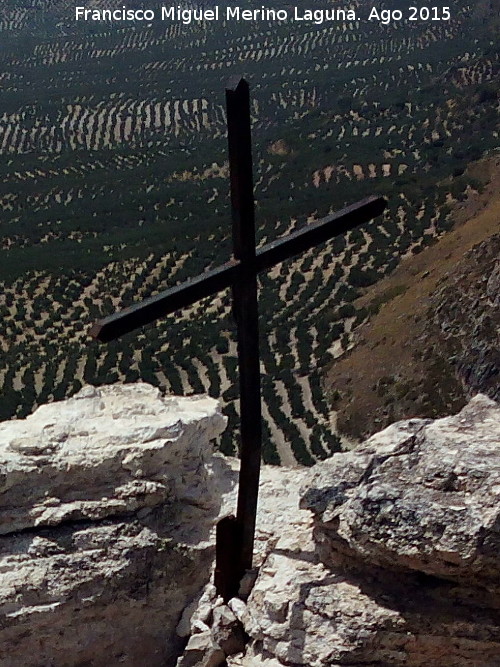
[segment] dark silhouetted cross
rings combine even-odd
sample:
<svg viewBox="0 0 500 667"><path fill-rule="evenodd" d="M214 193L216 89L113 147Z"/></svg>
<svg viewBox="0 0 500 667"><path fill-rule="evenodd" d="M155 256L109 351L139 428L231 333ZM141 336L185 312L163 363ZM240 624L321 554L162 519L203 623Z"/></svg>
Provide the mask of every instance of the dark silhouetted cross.
<svg viewBox="0 0 500 667"><path fill-rule="evenodd" d="M215 584L218 592L226 601L237 594L241 577L252 566L261 459L261 412L257 274L286 259L350 230L382 213L387 203L380 197L370 197L295 231L256 250L255 233L249 86L245 79L234 79L226 87L232 223L233 257L229 262L102 320L92 327L90 334L101 341L109 341L148 323L193 304L228 287L232 288L233 311L237 325L241 434L239 485L236 517L230 516L219 521L216 532L216 557Z"/></svg>

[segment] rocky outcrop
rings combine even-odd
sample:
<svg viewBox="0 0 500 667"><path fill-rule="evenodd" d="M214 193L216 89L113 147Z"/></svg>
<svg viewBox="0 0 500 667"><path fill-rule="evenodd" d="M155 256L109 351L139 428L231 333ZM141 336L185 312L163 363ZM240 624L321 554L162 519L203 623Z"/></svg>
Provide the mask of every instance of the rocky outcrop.
<svg viewBox="0 0 500 667"><path fill-rule="evenodd" d="M500 430L499 408L493 401L478 395L456 416L433 421L416 419L397 423L371 438L360 448L341 457L334 457L316 468L301 499L301 507L312 510L315 516L316 536L323 562L335 565L341 551L380 567L417 571L466 584L474 584L500 594Z"/></svg>
<svg viewBox="0 0 500 667"><path fill-rule="evenodd" d="M184 652L178 661L176 667L214 667L227 664L248 640L241 613L246 609L244 602L253 588L258 571L267 563L271 553L280 547L300 554L302 548L301 541L311 535L311 513L298 510L300 486L308 479L309 469L262 466L261 473L254 559L254 569L242 579L239 598L233 598L226 606L210 583L191 604L185 609L177 629L179 636L189 639ZM233 508L235 501L234 497L229 500ZM224 500L225 505L230 494Z"/></svg>
<svg viewBox="0 0 500 667"><path fill-rule="evenodd" d="M210 583L214 556L214 528L218 517L234 512L238 461L213 453L210 442L226 426L214 400L206 397L166 398L149 385L141 384L84 389L71 400L43 407L27 419L0 424L0 667L100 667L106 665L181 667L266 667L346 665L420 667L494 667L500 664L500 407L486 396L476 396L457 416L436 420L415 419L395 424L366 441L361 447L308 468L262 467L257 525L255 566L242 583L239 596L224 604Z"/></svg>
<svg viewBox="0 0 500 667"><path fill-rule="evenodd" d="M28 418L0 424L0 666L5 667L145 665L173 665L183 642L174 632L182 611L210 578L213 558L213 525L221 507L221 497L234 483L234 474L221 457L214 457L211 442L225 428L225 419L219 412L216 401L207 397L163 398L156 388L143 384L95 388L87 387L68 401L43 406Z"/></svg>
<svg viewBox="0 0 500 667"><path fill-rule="evenodd" d="M245 654L228 659L228 665L278 667L284 665L344 665L459 666L492 667L500 664L500 407L485 396L477 396L457 416L438 420L412 420L391 426L354 451L337 455L315 466L301 492L301 522L292 522L285 534L281 534L260 569L258 578L246 604L237 599L229 602L251 639Z"/></svg>
<svg viewBox="0 0 500 667"><path fill-rule="evenodd" d="M202 396L188 398L162 397L157 389L145 384L85 388L70 400L41 407L27 419L0 423L0 667L108 667L120 664L126 667L173 667L187 642L183 666L192 665L203 655L212 666L241 647L245 635L231 611L215 598L213 587L208 583L208 599L194 615L205 585L213 578L215 527L218 518L235 512L239 461L213 452L212 440L222 432L226 422L213 399ZM274 540L297 518L298 490L309 470L262 467L255 565L261 564Z"/></svg>
<svg viewBox="0 0 500 667"><path fill-rule="evenodd" d="M452 359L455 370L464 387L465 393L469 398L478 392L485 393L495 400L500 400L500 234L496 234L474 248L468 253L456 271L448 275L446 281L433 298L428 316L429 322L437 330L436 337Z"/></svg>

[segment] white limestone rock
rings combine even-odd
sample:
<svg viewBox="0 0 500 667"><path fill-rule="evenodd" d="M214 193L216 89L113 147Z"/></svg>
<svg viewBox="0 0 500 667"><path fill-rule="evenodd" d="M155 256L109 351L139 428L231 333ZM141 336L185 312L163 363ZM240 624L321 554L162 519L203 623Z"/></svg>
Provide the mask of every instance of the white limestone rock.
<svg viewBox="0 0 500 667"><path fill-rule="evenodd" d="M256 571L266 560L271 552L279 548L299 557L302 550L304 534L309 535L308 541L311 545L312 519L310 512L298 512L299 492L301 484L305 482L309 473L309 468L290 468L263 465L261 470L254 559L255 568L244 579L241 589L246 599L248 590L255 580ZM203 637L211 639L203 642L201 651L198 643L195 650L188 644L176 667L196 666L200 667L213 657L214 645L222 649L225 661L234 660L233 653L241 649L245 640L243 627L249 632L250 620L245 603L238 598L232 598L226 607L216 593L214 588L210 583L199 597L198 604L194 603L186 608L176 632L181 636L186 636L189 627L192 637L199 634L200 622L210 629L210 634ZM233 512L236 504L236 488L231 488L222 498L221 516ZM239 463L234 459L224 459L235 473ZM224 486L223 480L228 478L228 472L220 471L219 479Z"/></svg>
<svg viewBox="0 0 500 667"><path fill-rule="evenodd" d="M207 630L201 633L193 634L190 638L186 647L182 655L176 663L176 667L217 667L222 666L225 662L225 653L217 644L213 639L211 631L207 627Z"/></svg>
<svg viewBox="0 0 500 667"><path fill-rule="evenodd" d="M210 579L214 554L213 528L221 508L221 495L235 485L235 472L213 451L212 440L223 431L226 422L215 400L202 396L188 398L162 397L158 390L146 384L83 388L73 399L41 407L27 419L0 423L0 666L5 667L72 667L85 664L100 667L114 665L160 667L174 664L183 642L174 632L183 610Z"/></svg>
<svg viewBox="0 0 500 667"><path fill-rule="evenodd" d="M246 639L241 623L236 617L230 608L225 605L221 605L214 610L213 617L212 634L216 643L223 651L225 656L228 656L242 652L245 649Z"/></svg>
<svg viewBox="0 0 500 667"><path fill-rule="evenodd" d="M209 582L213 567L216 519L235 511L238 461L213 453L210 442L226 424L214 400L199 396L187 399L162 398L157 390L142 384L132 386L87 388L72 400L43 408L28 419L0 424L0 667L140 666L268 667L344 665L419 667L494 667L500 654L500 604L498 586L498 514L500 439L500 407L484 397L475 398L458 416L436 421L409 420L390 427L355 451L337 455L311 469L262 466L257 522L255 572L247 576L245 595L224 605ZM226 655L242 648L241 625L251 640L242 653Z"/></svg>
<svg viewBox="0 0 500 667"><path fill-rule="evenodd" d="M411 420L397 423L372 437L355 450L315 466L302 498L301 507L312 510L315 516L316 535L324 561L336 563L339 552L385 567L415 570L469 584L475 583L500 593L500 409L492 399L478 395L457 415L437 420Z"/></svg>
<svg viewBox="0 0 500 667"><path fill-rule="evenodd" d="M231 600L229 605L251 638L244 653L226 658L229 667L323 667L337 665L420 667L493 667L500 664L500 598L497 578L500 550L495 548L499 525L500 407L485 397L476 397L459 415L434 421L409 420L390 427L354 451L338 455L311 468L302 490L301 507L284 530L275 535L274 545L260 567L258 578L247 602ZM439 530L431 530L438 518L443 525Z"/></svg>
<svg viewBox="0 0 500 667"><path fill-rule="evenodd" d="M217 409L215 400L205 396L188 398L162 397L158 389L143 383L96 388L87 386L69 400L40 406L29 418L0 423L0 535L36 526L56 525L68 520L88 519L92 520L121 515L173 501L209 508L213 500L212 483L205 465L212 457L213 449L209 442L223 431L226 420Z"/></svg>

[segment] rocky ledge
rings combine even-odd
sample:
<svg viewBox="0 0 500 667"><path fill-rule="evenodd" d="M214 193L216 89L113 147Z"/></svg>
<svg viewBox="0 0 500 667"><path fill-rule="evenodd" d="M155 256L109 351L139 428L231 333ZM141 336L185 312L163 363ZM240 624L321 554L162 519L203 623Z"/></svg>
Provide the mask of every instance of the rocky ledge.
<svg viewBox="0 0 500 667"><path fill-rule="evenodd" d="M182 398L161 396L158 390L146 384L103 387L86 387L71 399L41 407L26 419L0 423L0 666L5 667L41 667L133 665L166 665L174 663L183 642L174 633L182 610L209 580L213 556L211 529L220 507L219 475L213 475L213 440L226 426L215 400L205 397Z"/></svg>
<svg viewBox="0 0 500 667"><path fill-rule="evenodd" d="M279 538L262 565L247 603L234 599L229 603L251 639L244 654L229 659L228 665L254 667L350 665L377 666L384 665L452 667L492 667L500 665L500 407L487 397L477 396L456 416L433 421L416 419L395 424L374 436L353 452L338 454L312 468L301 493L300 507L311 516L311 523L291 524L285 536Z"/></svg>
<svg viewBox="0 0 500 667"><path fill-rule="evenodd" d="M102 667L112 665L160 667L259 667L352 665L418 667L494 667L500 665L500 408L493 400L479 394L456 416L435 420L414 419L392 425L352 452L340 453L310 469L262 466L254 569L242 583L240 594L225 606L210 584L214 557L214 527L218 518L234 511L238 462L213 452L211 442L226 425L214 399L165 397L147 384L98 388L86 387L72 399L40 408L30 417L0 424L0 666L5 667Z"/></svg>
<svg viewBox="0 0 500 667"><path fill-rule="evenodd" d="M213 452L213 441L227 425L216 401L205 396L165 397L149 384L85 387L69 400L42 406L29 418L0 423L0 667L142 667L172 667L189 639L189 661L198 655L196 648L207 636L202 610L190 621L198 600L213 573L216 521L235 510L239 461ZM275 535L285 532L292 521L309 520L308 512L297 517L298 489L309 470L285 469L264 465L261 476L259 527L256 537L256 564L261 563ZM218 638L228 652L242 646L229 637L223 642L224 627ZM219 646L210 652L211 660L225 655ZM222 625L228 614L221 614Z"/></svg>

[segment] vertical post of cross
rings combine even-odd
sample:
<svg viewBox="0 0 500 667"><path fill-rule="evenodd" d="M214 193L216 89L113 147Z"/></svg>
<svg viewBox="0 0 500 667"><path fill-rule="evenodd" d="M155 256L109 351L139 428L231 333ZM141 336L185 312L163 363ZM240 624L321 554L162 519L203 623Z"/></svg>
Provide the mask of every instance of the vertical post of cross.
<svg viewBox="0 0 500 667"><path fill-rule="evenodd" d="M250 106L249 85L244 79L230 81L226 89L226 93L233 244L233 255L242 263L239 275L233 286L233 306L237 329L240 393L240 413L241 435L239 489L238 493L237 520L241 534L240 575L251 568L254 542L261 458L261 406L257 285L254 203L251 142Z"/></svg>

